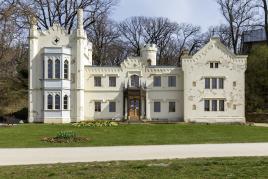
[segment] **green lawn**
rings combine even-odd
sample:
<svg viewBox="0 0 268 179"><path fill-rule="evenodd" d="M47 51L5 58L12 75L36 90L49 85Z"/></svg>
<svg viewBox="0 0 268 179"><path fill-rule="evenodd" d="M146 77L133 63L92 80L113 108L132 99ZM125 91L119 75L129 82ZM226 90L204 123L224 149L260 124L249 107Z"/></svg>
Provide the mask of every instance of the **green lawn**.
<svg viewBox="0 0 268 179"><path fill-rule="evenodd" d="M58 125L36 124L25 124L12 127L0 127L0 147L46 147L81 146L102 146L125 145L170 144L185 144L208 143L225 143L232 142L230 143L245 142L268 142L268 128L238 125L213 125L191 124L146 124L126 125L122 125L114 127L103 127L97 128L83 127L79 128L71 125ZM56 135L60 131L68 131L70 130L75 131L78 135L87 137L91 140L87 142L64 144L53 144L40 141L44 137L51 137Z"/></svg>
<svg viewBox="0 0 268 179"><path fill-rule="evenodd" d="M0 167L0 178L10 179L11 178L36 178L40 179L45 178L73 178L71 179L80 178L113 178L117 179L152 178L152 179L157 178L169 179L176 178L229 178L268 178L268 157L253 157L251 158L223 158L201 159L171 160L140 161L111 162L95 163L58 164L52 165L40 165L18 166L12 166Z"/></svg>

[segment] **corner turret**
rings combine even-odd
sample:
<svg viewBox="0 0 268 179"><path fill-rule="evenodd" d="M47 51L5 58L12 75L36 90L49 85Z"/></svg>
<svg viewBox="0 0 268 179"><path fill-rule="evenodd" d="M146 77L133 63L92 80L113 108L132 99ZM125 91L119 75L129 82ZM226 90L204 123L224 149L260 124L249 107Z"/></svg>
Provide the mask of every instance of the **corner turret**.
<svg viewBox="0 0 268 179"><path fill-rule="evenodd" d="M157 46L154 44L146 44L142 47L141 52L141 56L143 60L144 64L148 65L149 66L156 66L157 49Z"/></svg>

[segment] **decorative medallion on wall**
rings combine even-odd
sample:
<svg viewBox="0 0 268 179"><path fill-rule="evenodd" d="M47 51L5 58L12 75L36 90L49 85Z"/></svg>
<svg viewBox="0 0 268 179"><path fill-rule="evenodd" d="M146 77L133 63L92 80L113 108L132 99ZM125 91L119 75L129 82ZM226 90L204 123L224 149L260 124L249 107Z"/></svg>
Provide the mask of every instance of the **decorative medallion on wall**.
<svg viewBox="0 0 268 179"><path fill-rule="evenodd" d="M60 41L60 38L57 36L53 38L52 42L54 45L58 45Z"/></svg>

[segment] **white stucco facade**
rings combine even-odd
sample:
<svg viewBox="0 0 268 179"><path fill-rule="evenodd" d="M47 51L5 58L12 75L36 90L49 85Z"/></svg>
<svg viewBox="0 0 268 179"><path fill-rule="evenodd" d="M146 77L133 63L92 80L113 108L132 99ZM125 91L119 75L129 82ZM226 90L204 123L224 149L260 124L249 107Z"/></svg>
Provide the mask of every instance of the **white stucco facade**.
<svg viewBox="0 0 268 179"><path fill-rule="evenodd" d="M101 67L92 65L92 45L88 40L83 28L83 12L79 9L78 16L77 29L68 35L59 25L55 24L46 31L39 31L34 23L31 28L29 38L29 116L29 122L60 123L66 123L93 120L113 119L118 120L163 120L193 122L205 122L209 123L222 122L245 122L245 84L246 56L237 56L233 54L216 39L211 39L208 44L193 56L184 56L182 60L182 67L156 66L156 58L157 48L154 44L143 45L140 57L130 57L125 60L117 67Z"/></svg>

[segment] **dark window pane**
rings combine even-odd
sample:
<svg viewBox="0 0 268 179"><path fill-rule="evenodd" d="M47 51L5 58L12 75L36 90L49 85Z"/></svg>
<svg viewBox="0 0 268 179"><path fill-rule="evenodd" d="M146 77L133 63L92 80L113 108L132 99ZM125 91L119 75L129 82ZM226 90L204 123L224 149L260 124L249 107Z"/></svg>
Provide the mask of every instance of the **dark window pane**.
<svg viewBox="0 0 268 179"><path fill-rule="evenodd" d="M60 60L57 59L55 62L55 78L58 78L59 80L60 76Z"/></svg>
<svg viewBox="0 0 268 179"><path fill-rule="evenodd" d="M66 94L64 97L64 109L67 110L68 108L68 96Z"/></svg>
<svg viewBox="0 0 268 179"><path fill-rule="evenodd" d="M208 100L204 100L204 110L206 111L210 111L210 101Z"/></svg>
<svg viewBox="0 0 268 179"><path fill-rule="evenodd" d="M212 100L212 111L217 111L217 100Z"/></svg>
<svg viewBox="0 0 268 179"><path fill-rule="evenodd" d="M109 112L116 112L116 103L114 102L109 102Z"/></svg>
<svg viewBox="0 0 268 179"><path fill-rule="evenodd" d="M139 87L139 76L135 75L132 75L131 78L131 87Z"/></svg>
<svg viewBox="0 0 268 179"><path fill-rule="evenodd" d="M55 97L55 109L60 109L60 95L57 94Z"/></svg>
<svg viewBox="0 0 268 179"><path fill-rule="evenodd" d="M49 94L47 98L47 109L53 109L53 96Z"/></svg>
<svg viewBox="0 0 268 179"><path fill-rule="evenodd" d="M94 77L94 86L97 87L101 87L101 77Z"/></svg>
<svg viewBox="0 0 268 179"><path fill-rule="evenodd" d="M49 79L53 78L53 62L50 58L48 61L48 77Z"/></svg>
<svg viewBox="0 0 268 179"><path fill-rule="evenodd" d="M169 76L168 79L168 86L171 87L176 87L176 76Z"/></svg>
<svg viewBox="0 0 268 179"><path fill-rule="evenodd" d="M224 109L225 111L224 100L219 100L219 111L224 111Z"/></svg>
<svg viewBox="0 0 268 179"><path fill-rule="evenodd" d="M95 112L101 112L101 102L95 102Z"/></svg>
<svg viewBox="0 0 268 179"><path fill-rule="evenodd" d="M154 87L161 87L161 76L154 76Z"/></svg>
<svg viewBox="0 0 268 179"><path fill-rule="evenodd" d="M210 68L213 68L213 63L210 63Z"/></svg>
<svg viewBox="0 0 268 179"><path fill-rule="evenodd" d="M215 68L218 68L219 67L219 63L215 63Z"/></svg>
<svg viewBox="0 0 268 179"><path fill-rule="evenodd" d="M161 103L159 102L154 102L154 112L161 112Z"/></svg>
<svg viewBox="0 0 268 179"><path fill-rule="evenodd" d="M176 103L174 102L169 102L169 112L175 112L176 110Z"/></svg>
<svg viewBox="0 0 268 179"><path fill-rule="evenodd" d="M64 79L68 79L69 77L69 64L67 60L65 60L64 65Z"/></svg>
<svg viewBox="0 0 268 179"><path fill-rule="evenodd" d="M210 89L210 78L205 78L205 89Z"/></svg>
<svg viewBox="0 0 268 179"><path fill-rule="evenodd" d="M219 78L219 89L224 89L224 79L223 78Z"/></svg>
<svg viewBox="0 0 268 179"><path fill-rule="evenodd" d="M109 77L109 86L112 87L116 87L116 77Z"/></svg>
<svg viewBox="0 0 268 179"><path fill-rule="evenodd" d="M212 89L217 89L217 78L212 78Z"/></svg>

